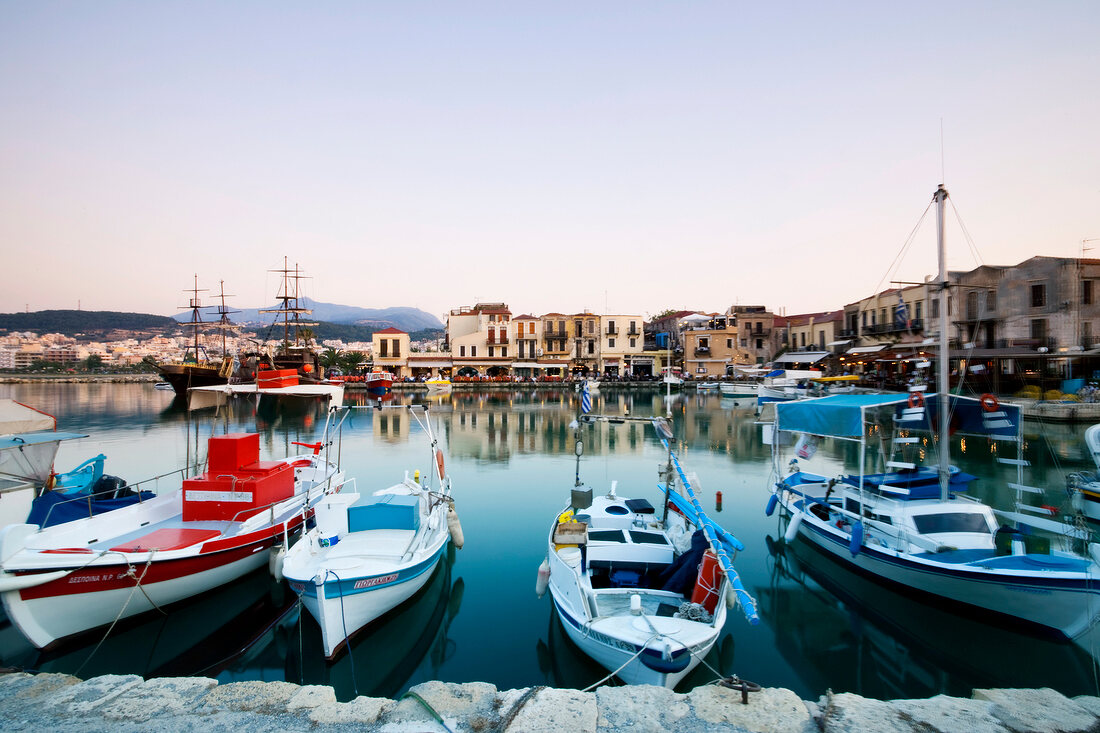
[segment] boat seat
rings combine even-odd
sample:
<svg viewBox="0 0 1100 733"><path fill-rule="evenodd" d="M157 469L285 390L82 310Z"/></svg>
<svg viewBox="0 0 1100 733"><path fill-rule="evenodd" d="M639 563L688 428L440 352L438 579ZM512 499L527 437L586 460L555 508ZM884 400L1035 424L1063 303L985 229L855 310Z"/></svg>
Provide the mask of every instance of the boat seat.
<svg viewBox="0 0 1100 733"><path fill-rule="evenodd" d="M629 499L625 501L625 503L628 509L637 514L654 514L655 510L651 503L647 500L643 498L641 499Z"/></svg>
<svg viewBox="0 0 1100 733"><path fill-rule="evenodd" d="M220 536L222 532L212 529L182 528L162 528L131 540L123 544L110 548L112 551L135 553L140 552L175 550L191 546L200 542Z"/></svg>

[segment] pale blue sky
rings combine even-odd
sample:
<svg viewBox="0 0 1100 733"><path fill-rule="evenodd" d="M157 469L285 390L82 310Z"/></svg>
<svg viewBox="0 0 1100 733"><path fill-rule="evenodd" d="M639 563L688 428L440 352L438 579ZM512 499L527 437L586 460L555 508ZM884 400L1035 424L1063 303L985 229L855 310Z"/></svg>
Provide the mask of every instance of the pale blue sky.
<svg viewBox="0 0 1100 733"><path fill-rule="evenodd" d="M1100 236L1100 2L848 3L632 2L485 3L445 2L5 2L0 5L0 236L5 274L0 311L76 308L173 313L195 273L208 288L223 279L241 307L271 302L284 253L313 276L306 291L317 300L369 307L416 306L434 314L477 300L506 301L515 313L583 310L647 314L669 306L713 310L750 302L793 313L836 308L875 291L940 181L942 117L947 187L986 263L1013 264L1035 254L1077 256L1083 240ZM935 271L931 221L895 276L915 281ZM976 265L956 226L948 229L951 267Z"/></svg>

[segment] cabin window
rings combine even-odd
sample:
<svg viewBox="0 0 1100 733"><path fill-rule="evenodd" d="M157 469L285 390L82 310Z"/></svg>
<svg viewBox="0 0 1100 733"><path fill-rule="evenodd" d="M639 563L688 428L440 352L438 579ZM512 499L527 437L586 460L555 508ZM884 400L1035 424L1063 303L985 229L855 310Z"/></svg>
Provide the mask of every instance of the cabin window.
<svg viewBox="0 0 1100 733"><path fill-rule="evenodd" d="M954 513L914 515L914 522L919 534L956 533L971 533L990 534L985 517L980 513Z"/></svg>

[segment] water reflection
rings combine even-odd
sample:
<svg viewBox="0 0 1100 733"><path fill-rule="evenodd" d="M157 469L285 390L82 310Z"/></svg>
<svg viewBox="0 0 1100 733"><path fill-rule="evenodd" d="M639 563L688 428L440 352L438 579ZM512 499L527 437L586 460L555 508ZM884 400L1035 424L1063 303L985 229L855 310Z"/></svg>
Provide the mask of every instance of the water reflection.
<svg viewBox="0 0 1100 733"><path fill-rule="evenodd" d="M1002 687L1052 687L1067 695L1096 694L1097 663L1080 647L1070 642L1046 639L993 626L982 620L945 611L933 604L891 591L823 555L800 537L791 545L769 535L766 539L772 565L771 584L755 589L765 619L775 629L778 651L806 677L805 682L813 689L829 688L881 699L933 696L939 694L969 697L973 688Z"/></svg>

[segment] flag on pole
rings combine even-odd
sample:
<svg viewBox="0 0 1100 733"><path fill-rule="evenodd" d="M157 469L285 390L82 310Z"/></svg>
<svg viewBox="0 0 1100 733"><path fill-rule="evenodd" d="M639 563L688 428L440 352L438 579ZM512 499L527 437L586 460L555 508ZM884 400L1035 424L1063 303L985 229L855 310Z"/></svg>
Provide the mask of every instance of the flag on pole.
<svg viewBox="0 0 1100 733"><path fill-rule="evenodd" d="M592 404L591 397L587 380L586 379L582 386L581 397L581 408L582 414L588 414L591 410Z"/></svg>
<svg viewBox="0 0 1100 733"><path fill-rule="evenodd" d="M895 308L894 318L895 322L895 328L902 330L907 330L911 327L908 308L900 290L897 293L898 298L898 302Z"/></svg>

